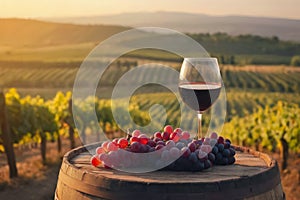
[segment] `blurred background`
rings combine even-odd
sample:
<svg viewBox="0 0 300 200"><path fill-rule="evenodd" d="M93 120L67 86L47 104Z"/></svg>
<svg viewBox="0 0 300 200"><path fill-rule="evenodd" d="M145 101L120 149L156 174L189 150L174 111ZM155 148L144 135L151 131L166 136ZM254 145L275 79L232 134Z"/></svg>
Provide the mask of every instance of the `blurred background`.
<svg viewBox="0 0 300 200"><path fill-rule="evenodd" d="M221 134L231 139L234 144L246 146L268 153L277 159L280 165L283 187L288 199L300 199L300 119L300 15L299 10L300 4L299 0L221 0L167 0L163 1L113 0L109 1L89 0L42 1L34 0L21 1L13 0L0 0L0 119L1 125L0 136L0 199L53 199L61 159L65 152L82 144L79 135L84 139L87 134L95 134L100 140L100 133L95 132L94 125L99 124L110 139L124 134L113 119L109 100L112 88L123 74L139 65L154 62L170 66L179 71L183 58L173 53L154 49L145 49L129 52L111 64L100 81L101 86L97 90L99 97L87 99L91 102L95 102L98 121L91 121L88 114L92 107L78 103L76 105L82 114L77 116L84 130L79 132L74 125L70 107L71 92L77 72L83 60L91 50L104 40L117 33L136 27L153 26L173 29L186 34L201 44L213 58L217 56L227 94L227 115L225 125ZM153 104L162 104L167 111L167 123L178 127L180 114L176 96L165 88L155 85L148 85L137 90L131 100L130 112L135 122L140 125L146 125L150 122L149 109ZM196 130L197 124L194 113L191 113L189 126ZM209 122L209 114L204 119L204 128Z"/></svg>

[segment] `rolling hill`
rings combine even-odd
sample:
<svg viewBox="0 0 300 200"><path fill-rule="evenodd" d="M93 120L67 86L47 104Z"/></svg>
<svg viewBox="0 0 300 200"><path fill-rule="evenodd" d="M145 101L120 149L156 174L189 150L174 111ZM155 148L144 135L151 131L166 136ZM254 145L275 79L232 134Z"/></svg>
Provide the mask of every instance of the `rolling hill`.
<svg viewBox="0 0 300 200"><path fill-rule="evenodd" d="M0 60L7 61L49 61L53 62L76 61L80 61L84 59L95 46L97 44L107 38L117 33L130 29L130 27L119 26L115 25L84 25L48 22L36 20L22 19L0 19ZM187 34L198 42L213 56L219 57L223 64L264 64L273 65L282 64L289 65L293 56L300 55L300 43L294 42L282 41L275 37L264 37L253 35L244 35L234 36L224 33L216 33L212 34L202 33L198 33L192 34ZM173 35L163 34L156 32L141 31L122 39L123 43L119 43L122 41L117 40L106 49L107 54L111 54L115 50L126 49L141 43L145 42L150 45L157 43L162 44L163 41L169 44L176 45L171 41L174 41ZM178 61L178 57L163 53L160 51L145 50L132 53L126 55L132 57L145 59L158 59ZM193 49L189 48L184 50L188 54Z"/></svg>
<svg viewBox="0 0 300 200"><path fill-rule="evenodd" d="M117 26L107 25L79 25L58 23L38 21L39 20L19 19L0 19L0 45L3 46L26 47L36 47L47 46L66 45L84 43L95 42L97 43L103 40L116 33L129 29L128 27Z"/></svg>
<svg viewBox="0 0 300 200"><path fill-rule="evenodd" d="M241 16L215 16L200 14L195 14L176 12L138 12L136 13L127 13L112 15L107 15L87 17L76 17L52 18L44 19L50 21L70 23L81 24L112 24L136 27L143 26L156 26L174 29L182 32L199 33L206 33L225 32L231 35L247 34L251 34L270 37L274 36L278 36L280 39L285 40L300 41L300 20L296 20L275 18Z"/></svg>

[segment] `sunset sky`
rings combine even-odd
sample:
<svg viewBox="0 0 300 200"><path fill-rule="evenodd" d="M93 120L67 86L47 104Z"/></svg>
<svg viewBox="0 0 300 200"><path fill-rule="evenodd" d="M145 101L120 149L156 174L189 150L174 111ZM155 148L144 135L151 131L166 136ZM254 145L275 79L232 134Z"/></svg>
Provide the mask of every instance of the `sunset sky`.
<svg viewBox="0 0 300 200"><path fill-rule="evenodd" d="M300 11L299 13L300 4L300 0L0 0L0 17L14 17L25 18L48 17L84 16L122 13L127 12L175 11L216 15L238 15L261 16L287 18L300 19Z"/></svg>

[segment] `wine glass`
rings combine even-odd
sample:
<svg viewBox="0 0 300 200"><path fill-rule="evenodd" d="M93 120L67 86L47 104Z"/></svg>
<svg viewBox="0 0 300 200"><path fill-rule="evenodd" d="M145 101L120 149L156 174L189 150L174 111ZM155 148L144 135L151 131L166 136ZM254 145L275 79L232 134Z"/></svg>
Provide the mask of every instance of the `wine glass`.
<svg viewBox="0 0 300 200"><path fill-rule="evenodd" d="M219 97L222 86L222 81L219 67L218 62L216 58L185 58L181 67L179 81L179 92L182 98L184 103L197 112L198 124L198 139L203 137L201 128L202 124L202 115L206 110L210 108L217 99Z"/></svg>

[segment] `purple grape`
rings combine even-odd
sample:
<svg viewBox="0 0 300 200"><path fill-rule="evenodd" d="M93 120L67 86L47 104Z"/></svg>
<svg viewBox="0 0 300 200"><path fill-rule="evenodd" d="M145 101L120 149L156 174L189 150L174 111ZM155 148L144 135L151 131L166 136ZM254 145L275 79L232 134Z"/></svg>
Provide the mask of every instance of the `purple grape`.
<svg viewBox="0 0 300 200"><path fill-rule="evenodd" d="M138 142L134 142L132 144L131 142L130 150L133 152L137 152L135 153L140 152L141 146L142 145Z"/></svg>
<svg viewBox="0 0 300 200"><path fill-rule="evenodd" d="M212 153L214 153L216 155L219 151L217 146L214 146L212 149Z"/></svg>
<svg viewBox="0 0 300 200"><path fill-rule="evenodd" d="M203 162L197 161L199 162L193 163L193 164L191 168L189 169L192 171L200 171L204 169L204 167L205 167Z"/></svg>
<svg viewBox="0 0 300 200"><path fill-rule="evenodd" d="M212 162L216 161L214 160L216 159L214 154L213 153L209 153L208 155L208 159Z"/></svg>
<svg viewBox="0 0 300 200"><path fill-rule="evenodd" d="M222 152L224 149L224 145L222 144L218 144L218 148L219 152Z"/></svg>
<svg viewBox="0 0 300 200"><path fill-rule="evenodd" d="M181 150L184 146L185 148L185 144L181 142L178 142L176 145L177 148Z"/></svg>
<svg viewBox="0 0 300 200"><path fill-rule="evenodd" d="M194 140L192 141L196 146L196 148L200 148L198 147L202 145L202 141L200 140Z"/></svg>
<svg viewBox="0 0 300 200"><path fill-rule="evenodd" d="M231 143L231 141L229 139L225 139L225 142L229 143L230 145Z"/></svg>
<svg viewBox="0 0 300 200"><path fill-rule="evenodd" d="M212 166L212 162L211 164L210 160L206 160L205 162L204 160L204 169L207 169L211 167Z"/></svg>
<svg viewBox="0 0 300 200"><path fill-rule="evenodd" d="M230 147L230 143L226 142L224 144L224 148L227 149L231 148Z"/></svg>
<svg viewBox="0 0 300 200"><path fill-rule="evenodd" d="M186 160L185 158L181 157L175 161L175 168L180 171L185 170Z"/></svg>
<svg viewBox="0 0 300 200"><path fill-rule="evenodd" d="M149 151L147 152L154 152L155 151L155 147L150 147Z"/></svg>
<svg viewBox="0 0 300 200"><path fill-rule="evenodd" d="M167 168L173 170L178 170L176 169L177 167L177 166L175 162L172 162L171 164L167 166Z"/></svg>
<svg viewBox="0 0 300 200"><path fill-rule="evenodd" d="M223 156L221 163L223 165L227 165L228 163L228 158L224 157Z"/></svg>
<svg viewBox="0 0 300 200"><path fill-rule="evenodd" d="M163 141L159 141L155 144L157 145L161 145L165 146L165 142Z"/></svg>
<svg viewBox="0 0 300 200"><path fill-rule="evenodd" d="M151 147L155 147L156 146L156 142L152 141L154 140L149 140L147 144L148 145Z"/></svg>
<svg viewBox="0 0 300 200"><path fill-rule="evenodd" d="M196 149L196 144L192 142L191 141L188 145L188 148L192 151L190 152L194 152Z"/></svg>
<svg viewBox="0 0 300 200"><path fill-rule="evenodd" d="M185 147L181 149L182 157L187 157L185 158L189 157L191 152L189 148L187 147Z"/></svg>
<svg viewBox="0 0 300 200"><path fill-rule="evenodd" d="M232 148L228 149L230 150L231 156L234 156L236 153L234 149Z"/></svg>
<svg viewBox="0 0 300 200"><path fill-rule="evenodd" d="M198 156L200 149L196 149L195 152L196 155Z"/></svg>
<svg viewBox="0 0 300 200"><path fill-rule="evenodd" d="M197 154L196 156L195 152L192 152L189 157L189 160L194 163L196 163L198 161Z"/></svg>
<svg viewBox="0 0 300 200"><path fill-rule="evenodd" d="M188 141L187 140L180 140L179 142L183 143L186 147L188 143Z"/></svg>
<svg viewBox="0 0 300 200"><path fill-rule="evenodd" d="M204 163L200 161L199 161L195 164L197 164L198 171L200 171L204 169L205 167Z"/></svg>
<svg viewBox="0 0 300 200"><path fill-rule="evenodd" d="M229 157L228 160L228 164L232 164L235 163L235 158L233 157Z"/></svg>
<svg viewBox="0 0 300 200"><path fill-rule="evenodd" d="M230 158L231 153L230 155L230 150L228 149L224 149L222 153L223 156L228 158L229 156Z"/></svg>
<svg viewBox="0 0 300 200"><path fill-rule="evenodd" d="M215 155L215 159L217 162L222 160L223 157L221 153L220 152Z"/></svg>
<svg viewBox="0 0 300 200"><path fill-rule="evenodd" d="M155 150L159 150L165 147L163 146L165 145L158 144L155 148Z"/></svg>
<svg viewBox="0 0 300 200"><path fill-rule="evenodd" d="M153 141L157 143L157 142L162 141L162 139L157 137L156 138L155 137Z"/></svg>

